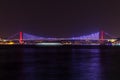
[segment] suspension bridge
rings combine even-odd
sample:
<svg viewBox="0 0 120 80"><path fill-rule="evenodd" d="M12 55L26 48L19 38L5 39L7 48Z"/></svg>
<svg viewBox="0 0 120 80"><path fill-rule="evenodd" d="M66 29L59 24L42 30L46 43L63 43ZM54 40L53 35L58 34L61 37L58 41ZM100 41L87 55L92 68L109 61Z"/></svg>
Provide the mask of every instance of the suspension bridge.
<svg viewBox="0 0 120 80"><path fill-rule="evenodd" d="M37 36L35 35L22 32L17 33L9 37L3 41L4 40L1 40L1 44L5 44L5 42L9 42L11 44L47 44L45 43L54 44L52 43L56 44L60 43L58 44L69 45L82 45L86 44L89 45L93 44L97 45L102 43L105 42L109 41L114 38L115 41L115 37L114 37L111 35L103 31L99 31L101 32L97 32L90 34L76 37L62 38L45 37ZM106 35L109 36L109 39L108 39L105 37Z"/></svg>

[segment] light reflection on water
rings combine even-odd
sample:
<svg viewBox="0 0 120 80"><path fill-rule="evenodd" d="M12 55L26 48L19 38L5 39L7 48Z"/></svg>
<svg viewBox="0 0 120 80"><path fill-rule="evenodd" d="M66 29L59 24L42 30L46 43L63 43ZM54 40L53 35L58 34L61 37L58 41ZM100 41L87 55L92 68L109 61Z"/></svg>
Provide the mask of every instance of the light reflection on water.
<svg viewBox="0 0 120 80"><path fill-rule="evenodd" d="M23 53L22 62L21 73L20 80L35 80L35 59L34 57L35 53L34 55L35 51L35 50L31 48L32 49L29 49L25 48L24 50L23 48Z"/></svg>
<svg viewBox="0 0 120 80"><path fill-rule="evenodd" d="M67 48L69 49L59 48L20 48L17 48L13 49L1 49L0 52L0 80L11 80L9 79L16 80L119 80L120 78L119 74L117 73L120 73L120 63L119 65L120 57L120 49L79 49L75 49Z"/></svg>
<svg viewBox="0 0 120 80"><path fill-rule="evenodd" d="M73 49L73 59L72 57L73 61L72 63L73 65L73 80L102 80L101 77L101 71L100 56L100 50L98 49Z"/></svg>

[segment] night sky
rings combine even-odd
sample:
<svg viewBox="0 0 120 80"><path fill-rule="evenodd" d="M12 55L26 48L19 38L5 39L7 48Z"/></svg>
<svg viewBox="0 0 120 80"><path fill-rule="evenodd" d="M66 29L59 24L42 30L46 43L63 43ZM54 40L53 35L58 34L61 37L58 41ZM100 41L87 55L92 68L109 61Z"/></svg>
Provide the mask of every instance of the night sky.
<svg viewBox="0 0 120 80"><path fill-rule="evenodd" d="M103 30L115 36L120 37L120 2L116 2L113 0L115 2L97 0L93 1L90 0L86 1L87 0L83 1L80 0L76 2L74 0L72 1L68 0L70 1L60 0L61 1L55 0L1 0L0 3L0 36L3 37L7 37L12 35L20 31L26 32L27 33L41 36L58 37L68 37L75 36L86 35L91 33L96 32L100 30Z"/></svg>

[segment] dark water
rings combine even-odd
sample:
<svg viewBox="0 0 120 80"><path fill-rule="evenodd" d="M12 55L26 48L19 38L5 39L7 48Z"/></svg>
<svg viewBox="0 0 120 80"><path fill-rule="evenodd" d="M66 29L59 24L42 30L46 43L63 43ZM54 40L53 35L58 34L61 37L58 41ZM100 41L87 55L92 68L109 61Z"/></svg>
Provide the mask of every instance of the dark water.
<svg viewBox="0 0 120 80"><path fill-rule="evenodd" d="M0 51L0 80L120 80L120 48L102 49L97 48L93 49L81 48L28 48L26 47L22 48L16 47L18 48L1 48Z"/></svg>

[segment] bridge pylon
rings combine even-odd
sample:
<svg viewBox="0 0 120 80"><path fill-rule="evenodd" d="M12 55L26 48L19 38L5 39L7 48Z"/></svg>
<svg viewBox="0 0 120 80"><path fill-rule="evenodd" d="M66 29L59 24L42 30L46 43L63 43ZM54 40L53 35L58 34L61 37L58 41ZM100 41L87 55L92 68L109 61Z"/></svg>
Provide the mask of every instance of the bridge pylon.
<svg viewBox="0 0 120 80"><path fill-rule="evenodd" d="M106 44L104 43L105 39L104 40L105 34L105 33L102 29L99 33L99 40L101 45L102 45Z"/></svg>
<svg viewBox="0 0 120 80"><path fill-rule="evenodd" d="M99 34L99 40L102 41L104 40L104 31L102 29Z"/></svg>
<svg viewBox="0 0 120 80"><path fill-rule="evenodd" d="M22 44L24 43L23 38L23 32L19 32L19 43Z"/></svg>

